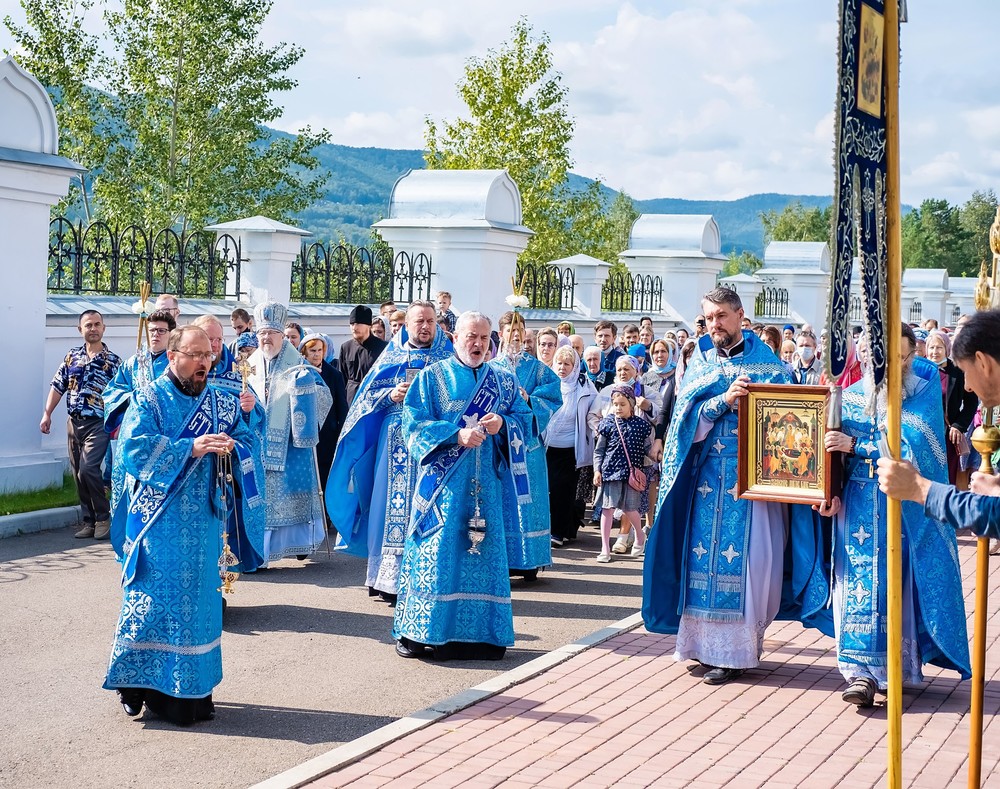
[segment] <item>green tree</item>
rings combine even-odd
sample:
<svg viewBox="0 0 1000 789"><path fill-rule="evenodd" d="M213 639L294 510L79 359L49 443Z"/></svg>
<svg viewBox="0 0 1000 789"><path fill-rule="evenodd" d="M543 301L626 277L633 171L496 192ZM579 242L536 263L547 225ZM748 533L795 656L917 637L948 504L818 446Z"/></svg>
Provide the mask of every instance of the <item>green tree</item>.
<svg viewBox="0 0 1000 789"><path fill-rule="evenodd" d="M970 199L961 207L959 221L962 228L967 233L967 245L961 270L964 276L978 276L981 263L986 260L988 270L992 260L992 253L989 242L989 230L997 215L998 201L993 189L984 191L974 191Z"/></svg>
<svg viewBox="0 0 1000 789"><path fill-rule="evenodd" d="M61 127L80 142L77 150L67 150L92 171L94 203L100 216L119 224L133 223L152 229L175 225L182 230L257 212L284 220L319 197L326 177L316 173L315 146L330 139L328 133L303 129L297 136L269 134L261 127L281 115L272 95L290 90L297 84L286 72L302 58L302 49L284 44L266 48L258 40L260 30L271 8L272 0L160 0L157 4L127 0L116 10L104 9L110 53L104 57L85 34L73 45L91 0L78 7L70 0L21 0L31 30L5 22L21 48L27 52L26 64L42 79L56 103ZM89 135L76 130L98 130Z"/></svg>
<svg viewBox="0 0 1000 789"><path fill-rule="evenodd" d="M427 118L425 127L426 163L429 169L506 169L520 189L523 222L535 232L520 260L525 264L543 263L581 251L571 238L574 226L579 230L583 222L573 222L573 212L583 212L591 218L604 211L600 193L592 189L574 196L566 190L567 175L571 162L569 147L574 127L566 106L567 90L559 73L554 71L549 37L543 33L536 37L524 17L515 24L510 40L483 58L471 58L466 64L464 77L458 83L458 92L469 109L469 117L440 122Z"/></svg>
<svg viewBox="0 0 1000 789"><path fill-rule="evenodd" d="M753 274L763 266L763 261L756 255L752 252L745 250L737 255L735 250L729 253L728 259L724 266L720 276L723 278L739 274Z"/></svg>
<svg viewBox="0 0 1000 789"><path fill-rule="evenodd" d="M903 217L901 225L903 263L906 267L919 268L945 269L953 276L963 276L968 267L969 243L970 235L960 221L960 209L943 199L925 199L920 206ZM978 261L974 267L978 272Z"/></svg>
<svg viewBox="0 0 1000 789"><path fill-rule="evenodd" d="M822 209L817 207L805 208L799 201L788 204L781 212L771 210L760 213L760 219L764 228L764 247L772 241L800 241L829 242L831 237L832 217L832 205Z"/></svg>

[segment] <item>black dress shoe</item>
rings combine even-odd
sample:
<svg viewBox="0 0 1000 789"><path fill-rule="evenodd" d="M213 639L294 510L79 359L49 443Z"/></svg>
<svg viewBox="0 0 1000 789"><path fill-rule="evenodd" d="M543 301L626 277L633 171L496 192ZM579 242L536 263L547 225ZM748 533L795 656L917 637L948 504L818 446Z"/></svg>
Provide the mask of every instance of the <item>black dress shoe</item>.
<svg viewBox="0 0 1000 789"><path fill-rule="evenodd" d="M405 638L402 638L397 641L395 648L396 654L404 658L418 658L427 655L430 649L427 645L418 643Z"/></svg>
<svg viewBox="0 0 1000 789"><path fill-rule="evenodd" d="M214 719L215 715L215 709L211 694L206 697L195 700L195 718L199 721L205 721Z"/></svg>
<svg viewBox="0 0 1000 789"><path fill-rule="evenodd" d="M860 707L865 708L873 706L877 687L875 682L872 679L864 677L860 677L852 680L848 688L842 695L842 699L846 702L854 704Z"/></svg>
<svg viewBox="0 0 1000 789"><path fill-rule="evenodd" d="M713 668L705 674L703 678L703 683L711 685L722 685L734 680L743 675L745 669L727 668Z"/></svg>
<svg viewBox="0 0 1000 789"><path fill-rule="evenodd" d="M124 688L117 691L124 711L127 716L132 717L138 716L142 711L145 695L145 690L134 688Z"/></svg>
<svg viewBox="0 0 1000 789"><path fill-rule="evenodd" d="M383 601L387 603L391 606L395 606L397 602L398 595L386 592L380 591L379 590L378 595Z"/></svg>

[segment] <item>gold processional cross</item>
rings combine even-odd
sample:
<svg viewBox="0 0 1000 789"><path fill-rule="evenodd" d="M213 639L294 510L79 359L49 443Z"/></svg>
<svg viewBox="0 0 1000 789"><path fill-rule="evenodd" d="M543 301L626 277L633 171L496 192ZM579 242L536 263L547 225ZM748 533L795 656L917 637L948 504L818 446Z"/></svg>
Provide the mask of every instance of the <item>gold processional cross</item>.
<svg viewBox="0 0 1000 789"><path fill-rule="evenodd" d="M242 380L242 393L246 393L248 390L248 377L256 373L256 367L250 364L248 360L244 358L233 364L233 371L239 374Z"/></svg>

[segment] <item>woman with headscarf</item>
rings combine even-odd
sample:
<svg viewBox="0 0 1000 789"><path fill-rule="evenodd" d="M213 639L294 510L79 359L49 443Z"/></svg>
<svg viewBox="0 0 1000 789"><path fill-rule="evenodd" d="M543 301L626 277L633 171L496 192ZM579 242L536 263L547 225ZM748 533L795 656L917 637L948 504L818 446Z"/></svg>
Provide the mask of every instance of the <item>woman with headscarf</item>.
<svg viewBox="0 0 1000 789"><path fill-rule="evenodd" d="M651 456L655 463L649 470L649 500L655 502L657 498L660 464L663 458L663 443L671 418L676 397L676 371L679 354L676 342L669 339L653 340L650 351L651 361L650 369L641 379L644 386L648 388L655 388L659 395L661 403L658 418L654 424L653 445ZM654 513L647 507L647 526L651 527Z"/></svg>
<svg viewBox="0 0 1000 789"><path fill-rule="evenodd" d="M384 341L390 340L392 336L392 329L388 318L382 315L374 316L371 324L372 330L372 334Z"/></svg>
<svg viewBox="0 0 1000 789"><path fill-rule="evenodd" d="M311 333L306 335L299 347L300 352L309 364L318 369L321 377L327 385L333 398L333 404L319 432L319 442L316 448L316 454L321 486L325 490L339 436L347 415L348 408L345 380L341 372L326 361L328 353L326 336L319 333Z"/></svg>
<svg viewBox="0 0 1000 789"><path fill-rule="evenodd" d="M579 376L580 360L572 346L563 346L556 351L553 361L553 370L559 379L562 404L550 419L542 437L545 445L548 476L552 547L560 547L576 537L588 499L579 498L579 476L588 474L592 484L594 436L586 423L590 407L597 395L597 390L587 376Z"/></svg>
<svg viewBox="0 0 1000 789"><path fill-rule="evenodd" d="M966 391L964 372L950 359L951 347L951 340L945 332L935 329L929 332L925 344L926 358L938 367L943 402L946 432L947 462L949 482L954 485L960 465L960 457L969 455L969 446L966 434L978 409L978 398L974 393Z"/></svg>

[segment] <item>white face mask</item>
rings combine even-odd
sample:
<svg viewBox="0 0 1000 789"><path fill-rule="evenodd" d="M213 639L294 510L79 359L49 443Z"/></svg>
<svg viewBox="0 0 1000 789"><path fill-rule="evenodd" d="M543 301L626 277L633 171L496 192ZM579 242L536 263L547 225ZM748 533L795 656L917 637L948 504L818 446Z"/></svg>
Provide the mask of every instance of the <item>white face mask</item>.
<svg viewBox="0 0 1000 789"><path fill-rule="evenodd" d="M810 346L803 346L797 350L802 361L808 364L812 361L815 355L815 349Z"/></svg>

